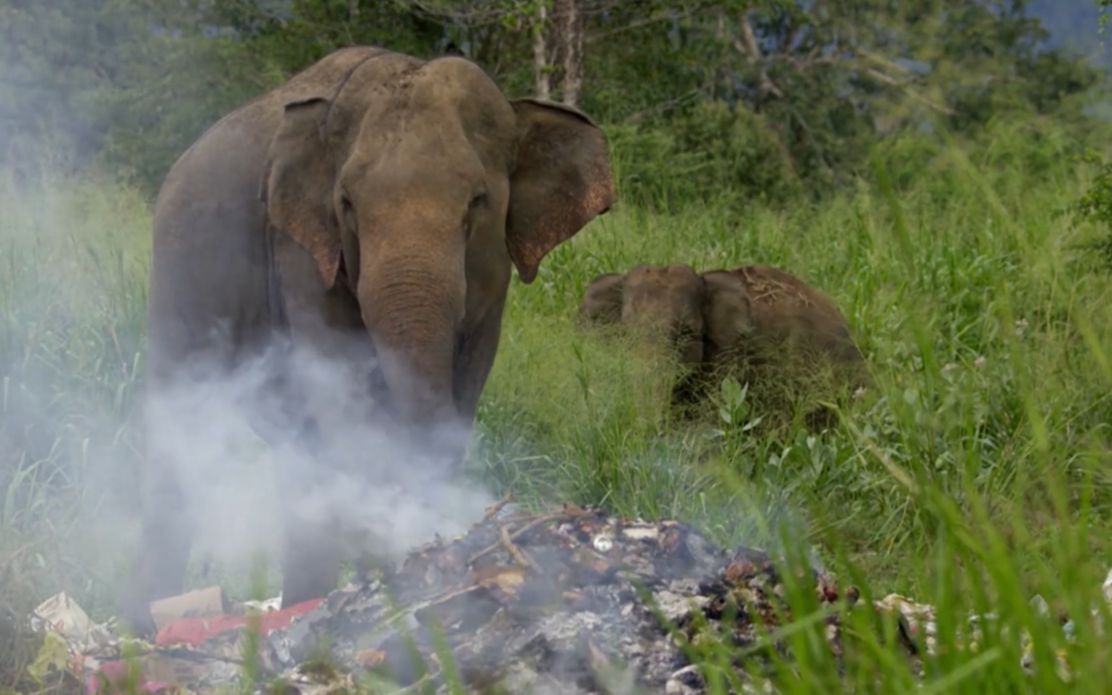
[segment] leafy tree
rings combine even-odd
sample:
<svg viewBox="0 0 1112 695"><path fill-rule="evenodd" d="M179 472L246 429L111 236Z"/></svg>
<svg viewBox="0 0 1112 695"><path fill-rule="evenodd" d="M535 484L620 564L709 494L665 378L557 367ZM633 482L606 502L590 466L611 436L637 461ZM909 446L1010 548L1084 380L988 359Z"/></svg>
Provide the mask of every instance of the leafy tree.
<svg viewBox="0 0 1112 695"><path fill-rule="evenodd" d="M47 149L54 158L84 158L99 149L102 133L89 113L88 96L99 87L117 79L124 67L114 47L127 35L136 30L135 20L120 14L110 0L69 1L63 0L12 0L0 8L0 61L5 66L0 75L0 160L8 166L24 165Z"/></svg>
<svg viewBox="0 0 1112 695"><path fill-rule="evenodd" d="M624 125L622 143L644 138L665 157L682 157L724 174L709 158L768 152L769 166L789 189L801 180L810 191L822 191L860 175L876 141L904 133L950 132L975 138L999 114L1050 114L1083 122L1077 99L1095 84L1099 75L1087 64L1045 47L1046 31L1019 0L450 0L10 0L0 11L5 40L0 52L9 69L0 79L0 156L6 161L27 160L30 150L44 142L85 162L92 156L154 189L176 154L223 113L340 46L371 43L426 57L455 52L479 62L511 95L542 94L581 106L602 122ZM737 177L721 175L707 185L737 188ZM725 146L738 138L747 143L739 149ZM707 127L690 128L702 117Z"/></svg>

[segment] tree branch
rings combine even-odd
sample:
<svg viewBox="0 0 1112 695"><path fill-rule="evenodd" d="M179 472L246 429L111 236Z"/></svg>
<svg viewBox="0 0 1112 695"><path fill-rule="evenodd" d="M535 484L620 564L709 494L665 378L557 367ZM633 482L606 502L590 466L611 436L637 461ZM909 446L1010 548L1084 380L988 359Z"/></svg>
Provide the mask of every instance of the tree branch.
<svg viewBox="0 0 1112 695"><path fill-rule="evenodd" d="M749 62L757 68L758 72L759 88L763 93L770 94L778 98L783 98L783 93L771 79L768 74L763 55L756 39L755 33L747 15L743 12L740 20L741 38L733 37L732 44L737 51L748 56Z"/></svg>

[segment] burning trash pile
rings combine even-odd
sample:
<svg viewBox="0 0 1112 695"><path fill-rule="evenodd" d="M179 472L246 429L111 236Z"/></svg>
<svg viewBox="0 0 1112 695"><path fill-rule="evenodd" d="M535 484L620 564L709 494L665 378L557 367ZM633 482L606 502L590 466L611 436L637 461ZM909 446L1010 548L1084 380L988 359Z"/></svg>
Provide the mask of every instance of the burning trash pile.
<svg viewBox="0 0 1112 695"><path fill-rule="evenodd" d="M741 648L766 646L769 633L789 620L785 585L767 554L753 549L721 550L692 528L673 521L650 523L615 518L601 511L567 506L549 514L531 515L499 505L462 537L432 543L408 555L400 567L335 591L327 597L280 610L276 600L229 607L217 587L151 604L159 631L152 643L120 637L111 625L96 625L62 593L38 607L34 620L47 638L36 669L53 668L78 678L85 693L144 692L204 692L258 686L258 691L313 694L352 692L370 683L372 692L478 691L557 693L652 692L685 695L707 692L700 669L689 661L689 647L707 638ZM931 654L936 630L932 608L892 594L874 605L898 622L898 637L915 662L922 646ZM856 589L840 592L828 576L814 571L805 581L813 584L832 654L841 658L838 602L856 603ZM754 648L747 659L760 660L769 651ZM752 692L767 690L753 682Z"/></svg>
<svg viewBox="0 0 1112 695"><path fill-rule="evenodd" d="M430 546L411 555L391 580L333 593L319 610L266 642L271 662L289 668L311 656L314 645L330 639L334 658L351 670L379 666L403 687L425 680L439 683L449 674L473 689L498 684L508 692L586 693L624 691L635 685L650 692L703 693L699 672L690 666L678 644L691 640L699 623L720 623L736 644L755 644L761 627L774 625L786 607L777 593L784 591L768 557L757 551L722 552L689 527L669 521L654 524L624 521L595 510L569 508L543 516L509 515L491 518L460 539ZM838 600L832 585L815 576L823 601Z"/></svg>
<svg viewBox="0 0 1112 695"><path fill-rule="evenodd" d="M266 685L281 680L289 693L347 692L367 678L398 686L448 690L454 682L473 692L497 685L505 692L595 693L640 688L650 692L701 693L706 689L698 669L691 665L682 647L708 629L740 646L756 644L762 632L780 623L786 614L783 586L768 555L752 550L723 551L691 528L676 522L647 523L616 518L598 510L567 506L551 514L531 515L497 507L461 538L437 541L410 554L398 569L336 591L325 598L282 610L261 603L229 615L217 590L201 591L153 606L160 629L153 643L119 638L110 625L96 625L62 594L40 607L36 618L51 640L65 647L56 666L82 678L86 692L116 692L126 686L142 692L205 691L231 686L241 688L245 677ZM839 597L831 581L817 572L812 576L820 602L832 605ZM827 630L833 648L838 649L837 622L832 610Z"/></svg>

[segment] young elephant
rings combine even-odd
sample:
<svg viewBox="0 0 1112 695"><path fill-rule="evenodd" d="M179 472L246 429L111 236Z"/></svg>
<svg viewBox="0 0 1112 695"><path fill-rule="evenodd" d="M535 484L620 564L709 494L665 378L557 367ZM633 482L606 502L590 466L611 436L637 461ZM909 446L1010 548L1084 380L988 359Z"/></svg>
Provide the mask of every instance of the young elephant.
<svg viewBox="0 0 1112 695"><path fill-rule="evenodd" d="M597 277L587 289L579 314L590 323L647 327L650 335L664 337L677 347L681 362L706 376L725 369L745 372L745 377L770 376L777 381L799 382L812 367L829 365L856 382L863 359L850 334L845 318L829 298L790 274L770 266L746 266L731 270L718 270L697 274L689 265L675 264L664 267L639 266L626 274L613 273ZM681 394L690 395L690 383L684 384Z"/></svg>
<svg viewBox="0 0 1112 695"><path fill-rule="evenodd" d="M704 310L705 282L689 265L673 264L661 267L641 265L624 274L612 273L596 277L588 287L580 309L581 317L592 323L634 326L652 336L668 339L676 348L682 363L688 366L700 365L704 359Z"/></svg>

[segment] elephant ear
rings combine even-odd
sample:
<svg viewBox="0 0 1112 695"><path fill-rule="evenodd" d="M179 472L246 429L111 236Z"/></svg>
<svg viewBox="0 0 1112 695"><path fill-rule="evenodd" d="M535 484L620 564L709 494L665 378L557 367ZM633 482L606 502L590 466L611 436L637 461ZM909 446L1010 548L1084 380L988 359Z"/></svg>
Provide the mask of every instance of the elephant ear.
<svg viewBox="0 0 1112 695"><path fill-rule="evenodd" d="M616 199L605 139L601 131L587 116L570 107L528 99L514 102L518 128L516 154L513 170L507 222L507 248L523 282L528 284L535 278L540 261L557 245L571 237L594 217L607 211Z"/></svg>
<svg viewBox="0 0 1112 695"><path fill-rule="evenodd" d="M614 324L620 322L623 302L623 293L626 279L624 274L616 273L608 273L597 277L591 282L587 289L579 310L579 314L582 320L590 323L603 324Z"/></svg>
<svg viewBox="0 0 1112 695"><path fill-rule="evenodd" d="M739 347L754 331L750 299L742 281L733 271L711 271L703 274L705 289L703 312L706 340L713 352L717 354Z"/></svg>
<svg viewBox="0 0 1112 695"><path fill-rule="evenodd" d="M267 173L263 183L263 196L270 224L291 238L313 257L324 286L330 290L335 284L341 263L342 249L341 238L335 221L331 202L335 168L323 129L331 101L314 97L289 103L285 107L282 122L271 143L268 155Z"/></svg>

